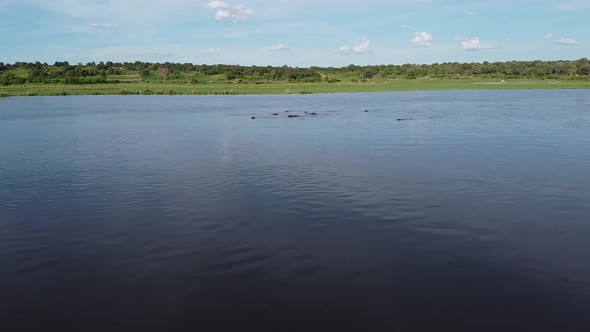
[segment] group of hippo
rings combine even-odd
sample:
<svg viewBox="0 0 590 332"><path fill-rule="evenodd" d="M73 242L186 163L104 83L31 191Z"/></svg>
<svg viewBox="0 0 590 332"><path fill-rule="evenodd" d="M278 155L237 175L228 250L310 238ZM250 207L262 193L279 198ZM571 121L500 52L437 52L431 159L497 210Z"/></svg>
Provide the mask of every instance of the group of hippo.
<svg viewBox="0 0 590 332"><path fill-rule="evenodd" d="M313 116L317 116L318 114L319 113L313 112L309 112L305 111L304 113ZM288 117L289 118L296 118L301 117L301 115L289 114ZM404 119L398 118L397 121L403 121L408 119ZM271 115L276 116L280 115L278 114L280 113L274 113ZM365 109L364 112L369 112L369 110ZM251 119L256 119L256 117L252 116ZM287 110L286 109L285 113L289 113L289 111Z"/></svg>
<svg viewBox="0 0 590 332"><path fill-rule="evenodd" d="M313 116L317 116L318 114L319 113L313 112L309 112L305 111L304 113ZM301 117L301 115L289 114L288 117L289 118L296 118ZM276 116L280 115L278 114L280 113L274 113L271 115ZM251 119L256 119L256 117L252 116ZM289 111L287 110L286 109L285 113L289 113Z"/></svg>

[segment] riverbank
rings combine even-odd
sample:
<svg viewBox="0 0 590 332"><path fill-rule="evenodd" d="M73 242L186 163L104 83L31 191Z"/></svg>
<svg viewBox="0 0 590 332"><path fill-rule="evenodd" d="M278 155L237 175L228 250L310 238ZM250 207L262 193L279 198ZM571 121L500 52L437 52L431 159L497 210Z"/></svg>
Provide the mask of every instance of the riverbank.
<svg viewBox="0 0 590 332"><path fill-rule="evenodd" d="M392 79L390 80L362 82L310 83L292 83L284 82L257 84L251 83L218 83L192 84L170 83L148 83L142 82L77 85L55 84L33 84L0 86L0 97L17 96L46 96L69 95L135 95L168 94L205 95L260 94L303 94L367 92L413 91L468 90L502 90L525 89L590 89L590 81L578 80L534 80L526 79L504 80L480 79Z"/></svg>

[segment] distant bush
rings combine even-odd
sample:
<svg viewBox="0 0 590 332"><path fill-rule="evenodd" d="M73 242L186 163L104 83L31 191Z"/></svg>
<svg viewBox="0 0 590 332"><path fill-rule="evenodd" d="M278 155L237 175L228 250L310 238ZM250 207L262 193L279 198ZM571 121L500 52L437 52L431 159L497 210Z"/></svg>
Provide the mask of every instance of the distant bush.
<svg viewBox="0 0 590 332"><path fill-rule="evenodd" d="M64 83L67 84L100 84L107 83L107 81L106 77L96 76L92 77L67 77L64 79Z"/></svg>
<svg viewBox="0 0 590 332"><path fill-rule="evenodd" d="M326 81L329 83L334 83L341 82L341 80L339 80L341 79L331 78Z"/></svg>
<svg viewBox="0 0 590 332"><path fill-rule="evenodd" d="M217 95L236 95L240 94L236 91L232 90L228 91L215 91L214 94Z"/></svg>
<svg viewBox="0 0 590 332"><path fill-rule="evenodd" d="M13 73L9 73L5 75L0 79L0 85L8 86L9 85L18 85L27 83L25 78L15 76Z"/></svg>
<svg viewBox="0 0 590 332"><path fill-rule="evenodd" d="M177 93L175 91L171 90L161 90L156 92L157 95L176 95Z"/></svg>
<svg viewBox="0 0 590 332"><path fill-rule="evenodd" d="M575 76L570 78L572 80L577 80L590 81L590 76Z"/></svg>
<svg viewBox="0 0 590 332"><path fill-rule="evenodd" d="M145 95L152 95L155 93L151 90L147 89L143 91L142 94Z"/></svg>
<svg viewBox="0 0 590 332"><path fill-rule="evenodd" d="M301 94L312 94L315 92L304 90L299 93Z"/></svg>

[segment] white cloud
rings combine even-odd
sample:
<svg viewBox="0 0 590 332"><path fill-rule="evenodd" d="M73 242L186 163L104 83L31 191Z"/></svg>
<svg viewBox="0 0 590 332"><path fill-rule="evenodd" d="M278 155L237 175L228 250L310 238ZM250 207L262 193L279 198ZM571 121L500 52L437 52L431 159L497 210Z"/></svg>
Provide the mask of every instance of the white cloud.
<svg viewBox="0 0 590 332"><path fill-rule="evenodd" d="M548 33L546 36L547 37L545 38L549 40L553 38L553 34L552 33Z"/></svg>
<svg viewBox="0 0 590 332"><path fill-rule="evenodd" d="M512 43L513 41L513 39L511 38L506 38L503 40L509 43Z"/></svg>
<svg viewBox="0 0 590 332"><path fill-rule="evenodd" d="M91 23L87 26L91 28L104 29L110 29L115 27L115 25L111 24L105 24Z"/></svg>
<svg viewBox="0 0 590 332"><path fill-rule="evenodd" d="M220 1L210 1L207 6L210 8L216 9L221 8L228 8L232 7L226 2Z"/></svg>
<svg viewBox="0 0 590 332"><path fill-rule="evenodd" d="M289 51L290 49L289 47L283 44L279 43L279 44L274 45L270 47L269 48L270 51Z"/></svg>
<svg viewBox="0 0 590 332"><path fill-rule="evenodd" d="M404 24L400 25L400 28L403 29L411 29L412 27L412 26Z"/></svg>
<svg viewBox="0 0 590 332"><path fill-rule="evenodd" d="M416 32L414 37L411 41L412 44L416 47L432 47L433 38L432 35L426 32Z"/></svg>
<svg viewBox="0 0 590 332"><path fill-rule="evenodd" d="M470 16L474 16L478 14L476 12L471 10L467 10L465 13L465 15Z"/></svg>
<svg viewBox="0 0 590 332"><path fill-rule="evenodd" d="M242 5L232 5L226 2L222 1L210 1L207 6L212 9L216 9L217 11L215 17L218 21L219 20L231 19L234 23L245 22L248 18L254 14L254 11Z"/></svg>
<svg viewBox="0 0 590 332"><path fill-rule="evenodd" d="M577 41L575 40L574 39L561 37L560 40L556 41L556 44L561 45L573 46L577 45Z"/></svg>
<svg viewBox="0 0 590 332"><path fill-rule="evenodd" d="M457 40L460 41L461 45L464 50L471 51L476 51L481 50L492 49L495 47L487 45L482 45L479 37L458 37Z"/></svg>
<svg viewBox="0 0 590 332"><path fill-rule="evenodd" d="M219 48L208 48L204 50L201 53L205 55L212 55L221 53L221 49Z"/></svg>
<svg viewBox="0 0 590 332"><path fill-rule="evenodd" d="M371 44L369 40L368 40L358 45L350 47L346 46L342 46L340 49L341 52L347 54L366 54L371 52Z"/></svg>

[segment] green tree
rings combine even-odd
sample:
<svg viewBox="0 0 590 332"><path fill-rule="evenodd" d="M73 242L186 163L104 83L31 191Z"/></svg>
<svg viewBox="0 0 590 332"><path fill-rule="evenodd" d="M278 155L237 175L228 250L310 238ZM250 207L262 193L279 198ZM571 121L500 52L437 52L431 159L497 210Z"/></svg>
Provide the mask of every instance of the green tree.
<svg viewBox="0 0 590 332"><path fill-rule="evenodd" d="M578 74L583 76L587 76L590 75L590 64L588 64L581 66L578 70Z"/></svg>
<svg viewBox="0 0 590 332"><path fill-rule="evenodd" d="M371 68L367 68L362 71L361 76L362 78L369 79L373 78L375 75L375 71Z"/></svg>

